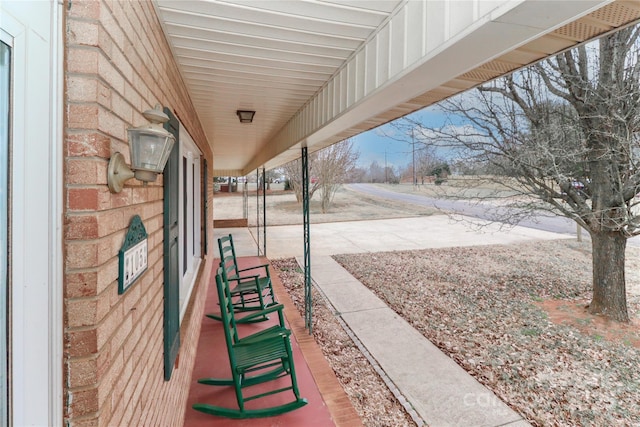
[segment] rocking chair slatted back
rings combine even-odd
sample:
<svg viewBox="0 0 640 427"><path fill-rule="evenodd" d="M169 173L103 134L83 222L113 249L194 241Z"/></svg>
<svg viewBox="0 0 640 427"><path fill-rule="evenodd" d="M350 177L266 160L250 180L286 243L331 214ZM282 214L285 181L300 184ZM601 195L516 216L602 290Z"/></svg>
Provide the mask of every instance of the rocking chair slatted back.
<svg viewBox="0 0 640 427"><path fill-rule="evenodd" d="M235 284L230 291L234 301L233 306L236 312L260 311L272 305L277 304L274 293L268 264L253 265L239 270L232 234L218 238L218 244L221 260L220 265L224 270L227 280ZM221 320L219 315L213 314L207 314L207 316L216 320ZM265 321L267 317L260 318L254 317L252 322ZM246 318L236 320L240 323L247 323ZM263 269L262 273L259 269Z"/></svg>

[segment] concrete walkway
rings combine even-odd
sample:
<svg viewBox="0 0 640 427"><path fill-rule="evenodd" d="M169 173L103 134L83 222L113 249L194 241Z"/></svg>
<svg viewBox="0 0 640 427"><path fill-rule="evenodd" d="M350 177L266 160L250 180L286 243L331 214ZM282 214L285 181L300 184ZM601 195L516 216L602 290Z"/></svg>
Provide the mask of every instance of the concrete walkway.
<svg viewBox="0 0 640 427"><path fill-rule="evenodd" d="M436 247L481 245L564 238L568 236L520 227L502 231L491 225L483 228L481 232L470 230L467 223L451 222L445 215L431 217L318 224L311 225L311 269L313 282L329 301L355 338L366 350L419 417L431 426L500 426L521 427L529 424L419 333L362 284L331 258L331 254L431 248ZM272 259L284 257L302 257L302 226L276 226L267 228L267 256ZM239 256L257 254L256 243L249 229L217 229L215 238L232 232Z"/></svg>

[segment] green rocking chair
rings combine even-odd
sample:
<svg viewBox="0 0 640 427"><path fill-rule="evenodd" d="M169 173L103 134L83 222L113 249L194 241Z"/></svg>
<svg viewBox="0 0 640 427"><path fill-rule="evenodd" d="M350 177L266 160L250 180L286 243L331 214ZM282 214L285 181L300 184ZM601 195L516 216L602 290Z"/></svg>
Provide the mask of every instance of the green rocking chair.
<svg viewBox="0 0 640 427"><path fill-rule="evenodd" d="M201 403L194 404L193 409L209 414L231 418L255 418L279 415L299 408L307 404L306 399L300 397L298 389L290 340L290 330L286 329L281 317L281 325L277 325L243 338L238 338L231 291L223 269L219 268L216 277L216 282L221 308L221 314L232 377L223 379L205 378L197 380L200 384L219 386L234 386L238 408L228 408ZM291 390L295 398L293 401L280 405L257 409L246 409L245 402ZM286 376L290 377L291 385L251 395L245 395L245 389L255 385L273 381ZM277 311L282 317L282 305L275 305L266 310L270 312ZM253 313L248 316L258 316L264 313Z"/></svg>
<svg viewBox="0 0 640 427"><path fill-rule="evenodd" d="M218 244L221 260L220 265L224 270L229 282L236 283L231 290L231 295L234 300L233 305L234 311L241 312L262 311L269 306L277 304L272 285L269 268L269 264L262 264L240 269L239 270L232 235L230 234L218 239ZM268 316L251 316L237 319L238 323L260 322L268 319ZM206 316L218 321L222 320L220 316L216 314L211 313ZM264 275L256 274L245 274L260 269L264 269Z"/></svg>

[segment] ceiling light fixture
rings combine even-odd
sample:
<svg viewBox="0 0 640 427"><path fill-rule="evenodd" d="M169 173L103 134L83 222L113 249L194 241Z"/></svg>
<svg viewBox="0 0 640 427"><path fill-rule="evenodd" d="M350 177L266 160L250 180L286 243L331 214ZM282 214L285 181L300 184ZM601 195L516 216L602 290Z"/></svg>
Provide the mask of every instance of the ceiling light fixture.
<svg viewBox="0 0 640 427"><path fill-rule="evenodd" d="M236 113L239 117L240 123L252 123L255 113L255 111L247 110L237 110Z"/></svg>

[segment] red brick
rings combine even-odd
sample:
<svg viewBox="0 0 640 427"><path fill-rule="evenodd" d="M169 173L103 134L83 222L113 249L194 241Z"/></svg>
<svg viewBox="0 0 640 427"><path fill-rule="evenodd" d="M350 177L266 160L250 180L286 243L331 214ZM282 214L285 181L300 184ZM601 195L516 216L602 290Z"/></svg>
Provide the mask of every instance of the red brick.
<svg viewBox="0 0 640 427"><path fill-rule="evenodd" d="M98 19L100 16L100 6L101 2L94 0L75 0L68 5L67 12L69 17L75 17L89 19Z"/></svg>
<svg viewBox="0 0 640 427"><path fill-rule="evenodd" d="M98 421L99 421L99 427L114 427L114 425L112 424L107 424L106 420L107 418L106 414L111 414L113 413L113 409L111 406L110 401L105 401L107 402L104 402L101 408L101 415ZM115 424L115 426L119 426L118 427L122 426L122 424Z"/></svg>
<svg viewBox="0 0 640 427"><path fill-rule="evenodd" d="M75 357L88 356L97 353L98 349L97 342L97 333L95 329L86 330L70 331L67 334L68 356Z"/></svg>
<svg viewBox="0 0 640 427"><path fill-rule="evenodd" d="M68 191L68 208L71 210L98 210L99 202L99 190L95 188L70 188Z"/></svg>
<svg viewBox="0 0 640 427"><path fill-rule="evenodd" d="M125 37L119 25L115 20L109 8L101 8L100 19L102 26L109 35L113 42L115 46L120 46L124 43Z"/></svg>
<svg viewBox="0 0 640 427"><path fill-rule="evenodd" d="M119 71L125 79L127 81L131 82L133 78L134 70L131 64L128 62L126 57L120 49L124 48L121 42L116 50L114 48L111 59L115 66Z"/></svg>
<svg viewBox="0 0 640 427"><path fill-rule="evenodd" d="M107 401L116 383L117 379L121 374L123 370L123 361L122 352L119 351L113 355L109 369L105 373L98 386L98 398L101 405Z"/></svg>
<svg viewBox="0 0 640 427"><path fill-rule="evenodd" d="M156 201L163 200L164 195L163 194L163 188L161 187L150 186L148 189L149 199L147 200L152 201ZM158 175L158 180L162 180L162 175Z"/></svg>
<svg viewBox="0 0 640 427"><path fill-rule="evenodd" d="M80 216L74 215L66 218L66 222L65 237L70 240L83 239L90 239L99 237L98 228L98 218L94 215L84 215Z"/></svg>
<svg viewBox="0 0 640 427"><path fill-rule="evenodd" d="M89 297L73 299L67 299L66 304L68 319L68 326L72 328L77 327L93 326L100 322L109 312L111 307L110 291L117 293L115 286L112 291L109 289L95 297Z"/></svg>
<svg viewBox="0 0 640 427"><path fill-rule="evenodd" d="M98 72L101 78L110 86L112 90L120 94L124 94L124 85L125 81L123 77L113 65L107 57L101 55L98 58Z"/></svg>
<svg viewBox="0 0 640 427"><path fill-rule="evenodd" d="M71 388L82 387L96 384L98 378L97 371L98 371L97 364L97 357L90 357L92 358L74 359L69 360L69 385Z"/></svg>
<svg viewBox="0 0 640 427"><path fill-rule="evenodd" d="M98 272L86 272L70 273L65 276L65 290L64 294L65 298L76 297L91 296L96 295L96 293L98 282Z"/></svg>
<svg viewBox="0 0 640 427"><path fill-rule="evenodd" d="M130 315L137 318L139 316L134 316L134 312L136 311L140 301L140 291L141 287L139 286L142 282L136 281L126 292L123 296L123 307L124 315L126 316ZM148 271L144 273L145 276L150 272ZM138 280L142 280L141 278Z"/></svg>
<svg viewBox="0 0 640 427"><path fill-rule="evenodd" d="M98 266L98 253L100 241L98 240L94 240L92 241L68 241L66 245L65 261L67 269L74 269L89 268Z"/></svg>
<svg viewBox="0 0 640 427"><path fill-rule="evenodd" d="M97 341L96 341L98 348L102 348L105 344L109 342L112 336L117 329L121 327L120 323L123 319L123 312L122 305L116 305L112 311L103 319L97 327Z"/></svg>
<svg viewBox="0 0 640 427"><path fill-rule="evenodd" d="M95 48L91 48L74 46L70 46L67 50L67 70L69 73L98 74L98 59L99 51Z"/></svg>
<svg viewBox="0 0 640 427"><path fill-rule="evenodd" d="M132 188L123 188L121 192L115 194L111 194L110 201L110 207L115 208L127 206L131 204L132 196Z"/></svg>
<svg viewBox="0 0 640 427"><path fill-rule="evenodd" d="M98 81L97 92L97 100L100 105L108 109L111 109L112 92L109 87L102 82L103 81Z"/></svg>
<svg viewBox="0 0 640 427"><path fill-rule="evenodd" d="M140 418L141 420L141 410L140 412L139 410L134 412L130 421L129 420L129 425L141 425Z"/></svg>
<svg viewBox="0 0 640 427"><path fill-rule="evenodd" d="M110 157L110 138L99 133L93 132L83 132L81 133L77 133L67 134L66 140L67 144L67 155L74 157L80 156L85 157L101 157L106 159Z"/></svg>
<svg viewBox="0 0 640 427"><path fill-rule="evenodd" d="M143 186L139 187L136 187L132 188L132 203L136 204L143 203L147 202L149 199L149 187L147 186Z"/></svg>
<svg viewBox="0 0 640 427"><path fill-rule="evenodd" d="M141 374L137 380L133 376L132 381L135 386L132 397L132 401L137 401L141 400L141 396L143 391L147 385L150 374L149 375L150 367L148 363L144 363L142 366L142 369L137 369L139 370L133 372L140 372ZM144 396L148 398L148 394Z"/></svg>
<svg viewBox="0 0 640 427"><path fill-rule="evenodd" d="M105 160L84 158L77 158L73 159L68 159L66 171L67 179L66 181L68 184L107 185L107 170L108 164Z"/></svg>
<svg viewBox="0 0 640 427"><path fill-rule="evenodd" d="M121 231L122 232L115 233L105 237L99 240L97 248L97 261L98 265L102 265L118 255L118 252L121 247L124 240L124 236L125 232Z"/></svg>
<svg viewBox="0 0 640 427"><path fill-rule="evenodd" d="M125 228L124 213L122 210L111 210L100 213L97 218L97 225L98 229L97 232L100 237L103 237Z"/></svg>
<svg viewBox="0 0 640 427"><path fill-rule="evenodd" d="M115 257L108 262L102 265L98 271L97 283L96 285L98 293L102 292L110 286L116 286L118 275L118 259L119 258Z"/></svg>
<svg viewBox="0 0 640 427"><path fill-rule="evenodd" d="M132 359L128 358L128 354L122 351L122 355L124 362L123 367L121 371L121 375L116 380L113 386L111 396L111 406L115 408L120 408L120 412L123 412L124 408L124 404L121 404L125 391L126 386L129 384L130 380L133 370L133 364Z"/></svg>
<svg viewBox="0 0 640 427"><path fill-rule="evenodd" d="M90 418L74 419L73 423L68 424L73 427L100 427L100 418L99 420L97 413L95 416Z"/></svg>
<svg viewBox="0 0 640 427"><path fill-rule="evenodd" d="M112 57L114 51L117 50L117 47L109 34L101 24L98 30L98 44L100 48L108 58Z"/></svg>
<svg viewBox="0 0 640 427"><path fill-rule="evenodd" d="M117 94L113 94L111 102L111 107L113 112L122 120L127 123L131 123L133 116L133 110L130 104L123 98ZM147 123L149 121L144 121Z"/></svg>
<svg viewBox="0 0 640 427"><path fill-rule="evenodd" d="M161 215L163 211L163 207L162 202L156 202L152 203L149 203L144 205L143 212L140 214L143 220L153 217L157 215Z"/></svg>
<svg viewBox="0 0 640 427"><path fill-rule="evenodd" d="M125 340L132 330L132 317L129 313L125 313L124 319L117 319L122 321L115 330L113 335L110 339L111 348L117 351L121 351L121 348Z"/></svg>
<svg viewBox="0 0 640 427"><path fill-rule="evenodd" d="M129 83L125 83L124 97L131 105L134 110L141 111L142 109L142 101L139 93ZM132 122L133 124L133 119Z"/></svg>
<svg viewBox="0 0 640 427"><path fill-rule="evenodd" d="M74 19L67 19L67 34L68 38L67 41L69 45L98 46L99 34L99 24L95 21L82 21Z"/></svg>
<svg viewBox="0 0 640 427"><path fill-rule="evenodd" d="M149 265L154 265L157 263L162 261L162 247L161 245L157 245L155 246L149 250L148 255L148 261ZM155 273L153 277L156 277Z"/></svg>
<svg viewBox="0 0 640 427"><path fill-rule="evenodd" d="M89 129L94 130L98 128L98 106L94 104L69 104L67 108L67 120L69 128L82 129Z"/></svg>
<svg viewBox="0 0 640 427"><path fill-rule="evenodd" d="M97 388L92 388L85 390L71 391L70 408L70 413L74 416L82 416L97 412L99 408Z"/></svg>
<svg viewBox="0 0 640 427"><path fill-rule="evenodd" d="M100 190L98 194L98 209L101 210L105 210L110 208L111 206L111 196L112 194L106 185L105 186L100 188L99 190Z"/></svg>
<svg viewBox="0 0 640 427"><path fill-rule="evenodd" d="M123 408L131 404L135 404L131 401L133 400L133 394L136 384L140 377L144 365L141 365L141 361L138 359L129 359L128 365L132 364L133 368L131 371L127 382L126 382L122 392L122 399L119 403Z"/></svg>
<svg viewBox="0 0 640 427"><path fill-rule="evenodd" d="M97 129L108 135L121 140L125 141L127 137L126 133L126 129L127 125L124 121L111 112L107 111L103 109L99 109L98 114L98 118Z"/></svg>
<svg viewBox="0 0 640 427"><path fill-rule="evenodd" d="M82 102L97 102L98 87L98 83L95 77L91 77L75 75L69 75L67 78L67 96L69 101Z"/></svg>
<svg viewBox="0 0 640 427"><path fill-rule="evenodd" d="M141 345L141 340L142 334L141 330L140 321L141 316L138 316L139 311L143 311L141 306L140 310L136 309L136 315L133 315L135 325L131 332L128 338L124 341L123 352L125 358L129 358L133 352L133 349L137 346Z"/></svg>
<svg viewBox="0 0 640 427"><path fill-rule="evenodd" d="M154 216L156 217L149 218L145 223L145 227L148 234L154 233L155 232L161 229L163 225L163 218L160 216Z"/></svg>
<svg viewBox="0 0 640 427"><path fill-rule="evenodd" d="M137 409L138 405L136 400L132 398L129 402L126 403L126 407L123 413L121 419L120 423L121 422L127 425L132 425L131 420L133 416L134 411Z"/></svg>

